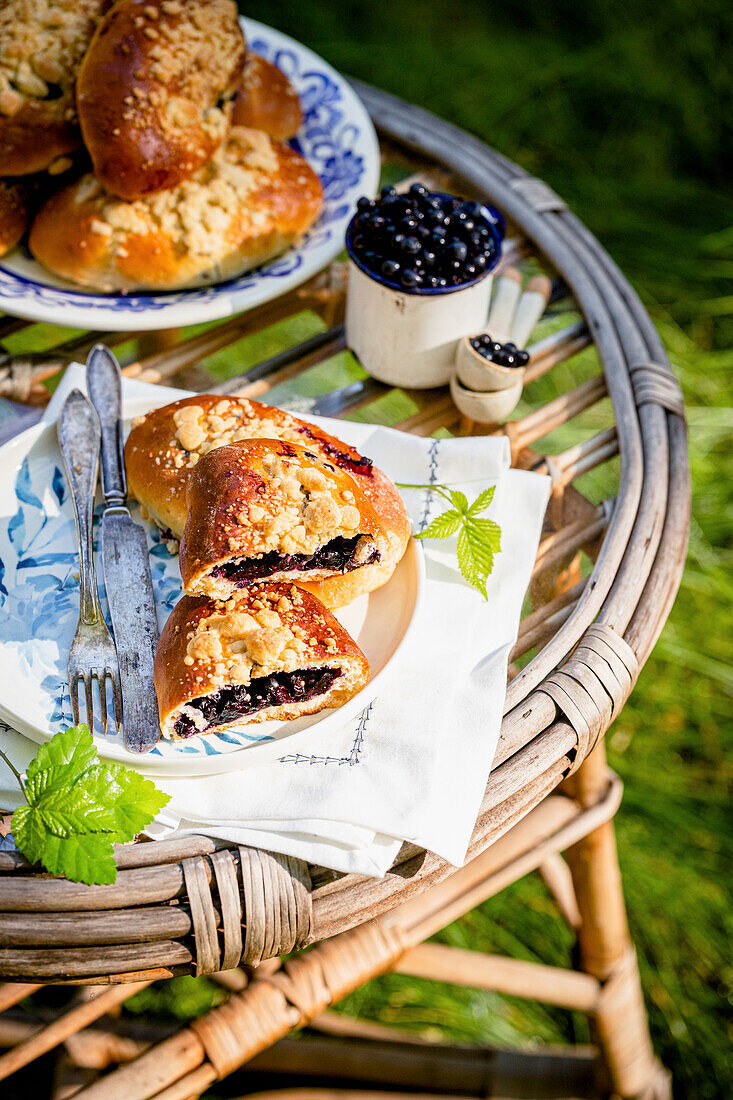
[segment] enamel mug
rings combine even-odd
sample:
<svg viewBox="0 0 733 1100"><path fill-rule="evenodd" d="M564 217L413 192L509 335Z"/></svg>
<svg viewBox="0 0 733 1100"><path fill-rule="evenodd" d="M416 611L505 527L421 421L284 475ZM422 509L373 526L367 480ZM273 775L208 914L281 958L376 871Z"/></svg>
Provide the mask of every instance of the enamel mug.
<svg viewBox="0 0 733 1100"><path fill-rule="evenodd" d="M410 388L430 388L447 384L454 368L457 344L464 337L483 330L488 314L492 280L491 271L500 260L504 221L498 213L491 211L498 223L493 228L496 251L485 271L471 282L454 287L405 290L383 277L368 270L354 253L350 245L354 222L350 224L345 238L349 259L345 325L347 345L372 377L389 385Z"/></svg>

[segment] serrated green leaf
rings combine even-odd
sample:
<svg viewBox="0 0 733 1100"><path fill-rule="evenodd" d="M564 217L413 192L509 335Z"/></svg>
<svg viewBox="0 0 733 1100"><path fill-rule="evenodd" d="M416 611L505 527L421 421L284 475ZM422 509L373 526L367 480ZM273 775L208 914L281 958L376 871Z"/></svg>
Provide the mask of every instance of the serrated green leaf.
<svg viewBox="0 0 733 1100"><path fill-rule="evenodd" d="M47 831L44 825L41 814L34 808L28 805L22 805L15 810L12 816L12 828L13 838L17 847L29 861L33 863L41 861Z"/></svg>
<svg viewBox="0 0 733 1100"><path fill-rule="evenodd" d="M39 795L49 790L68 786L83 775L86 770L98 762L98 756L90 733L86 724L82 723L57 734L48 742L40 746L37 755L27 768L27 785L31 782L31 789Z"/></svg>
<svg viewBox="0 0 733 1100"><path fill-rule="evenodd" d="M452 502L457 510L463 515L467 513L468 505L467 498L463 492L456 490L450 490L449 494Z"/></svg>
<svg viewBox="0 0 733 1100"><path fill-rule="evenodd" d="M144 829L170 800L170 796L158 790L152 781L135 772L120 765L109 764L106 769L112 774L120 788L120 793L114 803L115 823L116 830L127 840L131 840Z"/></svg>
<svg viewBox="0 0 733 1100"><path fill-rule="evenodd" d="M486 578L488 574L488 569L484 569L481 563L477 560L465 524L458 535L457 548L457 556L459 568L465 579L483 595L484 599L487 599L486 586Z"/></svg>
<svg viewBox="0 0 733 1100"><path fill-rule="evenodd" d="M440 539L449 537L457 531L461 521L461 516L459 512L451 509L444 512L429 524L423 531L416 534L415 539L422 539L433 538Z"/></svg>
<svg viewBox="0 0 733 1100"><path fill-rule="evenodd" d="M44 844L42 863L47 870L56 875L64 875L67 879L92 885L110 884L115 882L117 870L111 834L101 833L87 833L65 837L59 837L49 834Z"/></svg>
<svg viewBox="0 0 733 1100"><path fill-rule="evenodd" d="M487 575L493 570L494 552L490 541L481 531L477 529L474 523L465 523L464 530L473 555L480 567L485 570Z"/></svg>
<svg viewBox="0 0 733 1100"><path fill-rule="evenodd" d="M29 805L18 807L12 818L13 835L19 849L30 861L42 863L47 870L74 880L92 884L115 882L116 873L112 844L131 840L147 826L169 799L151 781L120 765L101 764L87 726L78 726L60 733L40 748L35 759L28 767L25 789Z"/></svg>
<svg viewBox="0 0 733 1100"><path fill-rule="evenodd" d="M471 517L477 516L488 508L492 501L495 493L495 486L491 486L478 495L471 505L468 510L468 515Z"/></svg>
<svg viewBox="0 0 733 1100"><path fill-rule="evenodd" d="M501 527L490 519L478 518L470 521L467 525L475 531L477 536L484 541L494 554L501 551Z"/></svg>

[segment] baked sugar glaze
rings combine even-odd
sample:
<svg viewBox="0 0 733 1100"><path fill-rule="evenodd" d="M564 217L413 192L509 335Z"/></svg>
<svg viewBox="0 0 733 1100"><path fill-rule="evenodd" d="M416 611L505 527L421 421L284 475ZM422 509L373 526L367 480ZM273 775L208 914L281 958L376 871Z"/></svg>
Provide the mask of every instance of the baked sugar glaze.
<svg viewBox="0 0 733 1100"><path fill-rule="evenodd" d="M266 708L278 706L293 702L300 703L327 693L333 684L342 674L341 669L329 668L316 668L285 672L279 672L253 679L248 685L231 685L190 701L188 707L200 710L206 724L200 730L188 714L183 714L176 720L174 728L177 737L184 739L258 712Z"/></svg>
<svg viewBox="0 0 733 1100"><path fill-rule="evenodd" d="M286 554L275 551L268 552L259 557L243 559L232 559L214 567L209 576L230 581L238 587L245 587L261 578L270 576L277 572L325 569L346 573L379 560L380 554L376 546L361 560L356 560L355 555L357 545L364 536L358 534L350 538L339 536L331 540L312 554Z"/></svg>

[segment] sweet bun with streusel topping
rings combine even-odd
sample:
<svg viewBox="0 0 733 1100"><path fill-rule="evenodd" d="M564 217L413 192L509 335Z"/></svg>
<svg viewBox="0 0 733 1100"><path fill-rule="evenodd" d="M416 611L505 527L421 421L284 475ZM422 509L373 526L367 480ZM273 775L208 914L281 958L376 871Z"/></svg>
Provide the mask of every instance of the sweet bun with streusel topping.
<svg viewBox="0 0 733 1100"><path fill-rule="evenodd" d="M193 470L202 457L216 447L248 439L280 439L304 445L351 475L361 492L372 505L389 540L389 550L379 566L316 582L297 581L301 586L310 587L327 606L341 606L360 594L367 579L373 589L386 582L403 555L410 537L410 525L403 502L396 488L386 475L357 450L313 424L299 419L287 412L244 398L199 394L172 403L135 419L125 447L125 461L129 492L143 507L147 516L162 529L170 545L183 534L187 512L187 486Z"/></svg>
<svg viewBox="0 0 733 1100"><path fill-rule="evenodd" d="M318 581L357 573L369 590L369 569L384 562L390 551L389 539L375 510L351 475L306 446L282 440L258 439L229 444L210 451L196 464L188 484L188 514L180 548L179 562L184 592L225 600L239 590L266 580L300 583L301 578Z"/></svg>
<svg viewBox="0 0 733 1100"><path fill-rule="evenodd" d="M32 201L35 190L34 183L26 178L13 177L0 180L0 256L4 255L17 245L27 229L31 215Z"/></svg>
<svg viewBox="0 0 733 1100"><path fill-rule="evenodd" d="M234 126L223 146L193 176L173 188L130 203L116 198L90 173L52 194L34 220L29 243L34 256L56 274L87 287L106 292L183 289L231 279L281 253L313 223L323 202L320 181L302 156L288 146L272 141L264 132Z"/></svg>
<svg viewBox="0 0 733 1100"><path fill-rule="evenodd" d="M343 705L365 686L369 675L368 660L335 617L312 595L290 584L264 584L245 590L225 602L185 596L176 604L161 633L153 666L162 735L174 740L221 731L235 725L272 720L284 721Z"/></svg>
<svg viewBox="0 0 733 1100"><path fill-rule="evenodd" d="M248 53L241 79L233 102L232 121L234 125L241 125L262 130L275 139L285 141L296 134L302 123L302 112L298 95L286 75L275 65L256 54Z"/></svg>
<svg viewBox="0 0 733 1100"><path fill-rule="evenodd" d="M233 96L240 76L246 49L234 0L118 0L100 23L82 63L77 80L77 104L83 137L99 181L109 192L130 201L173 188L196 173L224 140L228 123L225 102Z"/></svg>
<svg viewBox="0 0 733 1100"><path fill-rule="evenodd" d="M112 0L4 0L0 5L0 176L17 176L64 168L67 156L79 147L81 140L75 104L75 84L78 70L98 22Z"/></svg>

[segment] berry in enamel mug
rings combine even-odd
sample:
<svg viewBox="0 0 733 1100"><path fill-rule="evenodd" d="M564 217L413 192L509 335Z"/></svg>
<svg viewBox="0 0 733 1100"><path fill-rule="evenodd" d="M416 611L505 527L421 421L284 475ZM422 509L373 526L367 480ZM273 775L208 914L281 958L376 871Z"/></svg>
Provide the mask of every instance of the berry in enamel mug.
<svg viewBox="0 0 733 1100"><path fill-rule="evenodd" d="M504 232L497 217L482 204L431 192L421 184L413 184L407 193L399 193L391 186L383 187L377 199L362 198L357 201L357 211L350 228L350 249L357 262L377 276L404 290L448 289L472 282L486 272L497 252L498 233Z"/></svg>
<svg viewBox="0 0 733 1100"><path fill-rule="evenodd" d="M489 334L484 333L470 338L469 342L472 348L485 359L503 367L513 368L526 366L529 361L529 354L526 350L517 348L515 344L509 342L502 344L493 340Z"/></svg>

